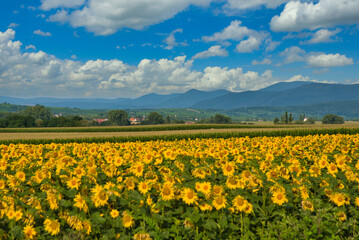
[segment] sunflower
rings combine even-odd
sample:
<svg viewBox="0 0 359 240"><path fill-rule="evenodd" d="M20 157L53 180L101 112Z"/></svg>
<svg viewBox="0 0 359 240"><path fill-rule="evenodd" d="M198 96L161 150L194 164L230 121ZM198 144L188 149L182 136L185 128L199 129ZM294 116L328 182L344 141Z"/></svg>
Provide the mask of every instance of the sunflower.
<svg viewBox="0 0 359 240"><path fill-rule="evenodd" d="M227 204L226 198L223 196L217 196L217 198L216 196L212 202L212 205L218 210L226 207L226 202Z"/></svg>
<svg viewBox="0 0 359 240"><path fill-rule="evenodd" d="M214 185L212 191L213 194L217 196L221 195L223 192L223 187L219 185Z"/></svg>
<svg viewBox="0 0 359 240"><path fill-rule="evenodd" d="M210 194L211 190L212 187L210 182L205 181L205 182L200 183L200 187L199 191L200 191L206 195Z"/></svg>
<svg viewBox="0 0 359 240"><path fill-rule="evenodd" d="M118 217L119 215L119 211L115 209L112 209L110 213L111 217L114 218Z"/></svg>
<svg viewBox="0 0 359 240"><path fill-rule="evenodd" d="M334 175L336 175L334 174L338 172L338 171L337 167L335 163L332 163L327 166L327 167L329 174Z"/></svg>
<svg viewBox="0 0 359 240"><path fill-rule="evenodd" d="M73 174L77 176L76 177L81 179L82 176L85 175L85 172L83 168L79 166L76 168L75 167Z"/></svg>
<svg viewBox="0 0 359 240"><path fill-rule="evenodd" d="M134 240L152 240L152 239L148 233L136 233L133 237Z"/></svg>
<svg viewBox="0 0 359 240"><path fill-rule="evenodd" d="M190 205L194 203L195 203L198 198L196 193L194 192L195 191L189 188L185 188L184 190L183 188L181 195L183 200L186 204Z"/></svg>
<svg viewBox="0 0 359 240"><path fill-rule="evenodd" d="M56 220L47 219L44 221L45 231L46 231L52 235L57 235L60 231L60 223Z"/></svg>
<svg viewBox="0 0 359 240"><path fill-rule="evenodd" d="M75 203L74 206L85 212L89 211L88 210L88 207L86 202L84 198L80 195L82 194L77 194L74 199Z"/></svg>
<svg viewBox="0 0 359 240"><path fill-rule="evenodd" d="M53 210L57 209L59 208L58 204L59 200L57 195L53 193L49 193L48 191L47 196L46 200L48 201L48 202L50 206L50 209Z"/></svg>
<svg viewBox="0 0 359 240"><path fill-rule="evenodd" d="M359 206L359 197L356 197L355 202L356 206Z"/></svg>
<svg viewBox="0 0 359 240"><path fill-rule="evenodd" d="M226 185L229 189L237 189L239 186L239 180L238 176L230 176L227 178Z"/></svg>
<svg viewBox="0 0 359 240"><path fill-rule="evenodd" d="M338 206L343 206L343 205L348 203L344 194L340 193L336 193L334 194L329 198L331 198L331 202L332 201Z"/></svg>
<svg viewBox="0 0 359 240"><path fill-rule="evenodd" d="M228 176L232 176L234 174L235 170L235 163L231 162L227 162L222 168L223 171L223 175Z"/></svg>
<svg viewBox="0 0 359 240"><path fill-rule="evenodd" d="M76 177L72 177L74 178L71 178L66 182L67 186L71 189L77 189L78 191L78 187L80 186L80 179Z"/></svg>
<svg viewBox="0 0 359 240"><path fill-rule="evenodd" d="M138 184L138 189L143 195L145 194L151 189L148 183L146 182L148 181L143 181Z"/></svg>
<svg viewBox="0 0 359 240"><path fill-rule="evenodd" d="M337 216L340 221L345 221L347 218L346 214L343 212L339 212L338 211Z"/></svg>
<svg viewBox="0 0 359 240"><path fill-rule="evenodd" d="M134 164L133 165L131 169L131 172L137 177L141 177L143 174L144 169L144 165L140 162L138 162Z"/></svg>
<svg viewBox="0 0 359 240"><path fill-rule="evenodd" d="M32 225L26 225L23 230L23 232L25 236L26 239L33 239L33 237L37 235L37 233Z"/></svg>
<svg viewBox="0 0 359 240"><path fill-rule="evenodd" d="M286 202L288 202L288 198L287 200L286 195L284 191L275 191L273 194L271 200L272 198L273 203L275 203L279 205L281 205Z"/></svg>
<svg viewBox="0 0 359 240"><path fill-rule="evenodd" d="M22 171L20 171L16 173L15 176L17 178L22 182L24 182L26 180L26 176L24 172Z"/></svg>
<svg viewBox="0 0 359 240"><path fill-rule="evenodd" d="M212 206L204 202L204 203L199 204L199 207L201 211L211 211L212 210Z"/></svg>
<svg viewBox="0 0 359 240"><path fill-rule="evenodd" d="M246 209L248 201L246 200L241 196L239 195L235 197L232 201L232 203L235 209L242 212Z"/></svg>
<svg viewBox="0 0 359 240"><path fill-rule="evenodd" d="M302 206L303 210L307 210L314 211L314 207L312 202L308 200L303 200L302 202Z"/></svg>
<svg viewBox="0 0 359 240"><path fill-rule="evenodd" d="M92 200L95 206L96 207L106 205L109 197L106 191L102 186L98 185L95 186L97 187L95 187L91 190L93 194L91 197Z"/></svg>
<svg viewBox="0 0 359 240"><path fill-rule="evenodd" d="M246 207L244 211L247 215L248 214L252 212L253 212L253 205L251 203L247 202Z"/></svg>
<svg viewBox="0 0 359 240"><path fill-rule="evenodd" d="M129 228L133 226L134 225L134 221L132 216L125 211L126 212L123 212L121 220L122 221L122 225L126 228Z"/></svg>
<svg viewBox="0 0 359 240"><path fill-rule="evenodd" d="M172 183L168 182L165 182L163 185L163 186L161 190L161 196L162 200L167 201L172 200L174 197L174 189L172 187Z"/></svg>

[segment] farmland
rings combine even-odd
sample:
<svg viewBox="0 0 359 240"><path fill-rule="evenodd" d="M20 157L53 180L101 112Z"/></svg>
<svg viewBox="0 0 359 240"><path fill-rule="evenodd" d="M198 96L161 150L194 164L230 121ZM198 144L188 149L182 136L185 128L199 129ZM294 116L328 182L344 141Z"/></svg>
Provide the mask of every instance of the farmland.
<svg viewBox="0 0 359 240"><path fill-rule="evenodd" d="M89 128L60 128L2 129L0 143L0 239L221 239L358 239L357 227L359 200L359 129L354 122L343 125L272 125L268 124L252 125L181 125Z"/></svg>

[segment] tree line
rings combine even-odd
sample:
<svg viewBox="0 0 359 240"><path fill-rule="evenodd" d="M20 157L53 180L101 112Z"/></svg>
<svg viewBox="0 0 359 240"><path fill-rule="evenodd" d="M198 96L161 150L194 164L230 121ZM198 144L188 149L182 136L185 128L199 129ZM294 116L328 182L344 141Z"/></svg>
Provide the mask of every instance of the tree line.
<svg viewBox="0 0 359 240"><path fill-rule="evenodd" d="M56 116L51 113L50 109L42 105L27 107L27 108L16 113L0 113L0 128L46 127L69 127L92 126L126 126L131 124L127 111L121 110L112 110L107 113L107 121L100 123L93 120L84 119L80 116L77 115L73 116ZM142 125L169 124L186 123L182 120L171 119L169 115L165 117L156 112L151 112L146 118L139 123ZM199 123L209 123L224 124L231 123L231 118L220 114L216 114L210 118L199 121Z"/></svg>

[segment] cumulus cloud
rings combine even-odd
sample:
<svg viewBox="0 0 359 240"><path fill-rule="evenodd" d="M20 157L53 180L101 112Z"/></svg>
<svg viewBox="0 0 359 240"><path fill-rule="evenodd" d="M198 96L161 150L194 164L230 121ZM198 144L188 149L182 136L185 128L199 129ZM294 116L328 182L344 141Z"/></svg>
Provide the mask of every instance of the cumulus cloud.
<svg viewBox="0 0 359 240"><path fill-rule="evenodd" d="M237 44L235 52L236 51L240 53L245 53L252 52L259 49L264 40L268 37L268 33L263 31L258 31L248 28L244 26L241 26L242 22L238 20L235 20L230 23L230 25L221 31L215 33L211 36L202 36L202 40L206 42L218 42L224 45L228 40L237 41L241 41ZM270 40L266 40L266 44L267 44L269 48L275 49L277 42L274 43ZM270 44L274 44L273 46L269 46Z"/></svg>
<svg viewBox="0 0 359 240"><path fill-rule="evenodd" d="M222 41L231 40L239 41L247 37L257 35L261 35L256 31L248 28L244 26L239 26L243 23L239 20L235 20L231 22L229 26L224 29L220 32L215 33L211 36L206 36L202 37L202 40L206 42L211 42L216 41L218 42Z"/></svg>
<svg viewBox="0 0 359 240"><path fill-rule="evenodd" d="M267 8L274 9L286 2L288 2L288 0L250 0L252 1L244 0L228 0L224 7L224 9L228 11L239 10L243 10L256 8L261 7L263 6Z"/></svg>
<svg viewBox="0 0 359 240"><path fill-rule="evenodd" d="M35 30L33 33L37 35L44 36L50 36L53 35L49 32L44 32L41 30Z"/></svg>
<svg viewBox="0 0 359 240"><path fill-rule="evenodd" d="M60 7L69 8L79 7L79 6L83 5L86 0L60 0L62 1L56 0L41 0L42 4L40 5L40 9L44 10L48 10L55 9Z"/></svg>
<svg viewBox="0 0 359 240"><path fill-rule="evenodd" d="M268 65L272 64L272 60L268 58L265 58L261 61L253 60L252 63L252 65Z"/></svg>
<svg viewBox="0 0 359 240"><path fill-rule="evenodd" d="M307 62L310 66L317 67L325 67L323 68L329 67L333 67L344 66L354 64L353 60L352 58L348 58L344 55L341 55L337 53L338 54L325 54L311 55L307 58Z"/></svg>
<svg viewBox="0 0 359 240"><path fill-rule="evenodd" d="M319 2L315 4L311 2L290 1L285 5L284 9L279 16L277 15L272 18L270 24L271 29L276 32L298 32L305 29L311 30L344 24L354 24L359 23L359 1L355 0L347 0L343 1L331 0L319 0Z"/></svg>
<svg viewBox="0 0 359 240"><path fill-rule="evenodd" d="M250 36L248 39L244 40L241 41L236 47L236 51L240 53L249 53L255 51L253 50L258 50L261 44L261 39L253 36Z"/></svg>
<svg viewBox="0 0 359 240"><path fill-rule="evenodd" d="M30 49L36 50L36 47L33 45L29 45L25 47L26 51L28 49Z"/></svg>
<svg viewBox="0 0 359 240"><path fill-rule="evenodd" d="M292 46L292 47L287 48L282 52L278 55L285 58L284 61L285 63L289 63L303 61L305 60L305 56L306 52L300 48L296 46Z"/></svg>
<svg viewBox="0 0 359 240"><path fill-rule="evenodd" d="M210 47L208 50L201 52L198 53L191 58L194 59L200 59L207 58L215 56L220 56L224 57L228 56L228 51L227 53L226 49L222 48L221 45L217 45Z"/></svg>
<svg viewBox="0 0 359 240"><path fill-rule="evenodd" d="M66 2L66 6L62 2L54 0L47 0L42 3L49 2L47 7L41 7L46 10L57 7L70 7L82 5L78 9L72 10L71 9L65 12L59 12L49 18L50 21L69 22L74 27L85 27L87 31L95 33L97 35L108 35L113 34L120 29L129 28L139 30L151 25L156 24L171 18L191 5L201 6L205 7L213 0L188 0L184 1L172 0L133 0L129 1L107 0L90 0L86 2L82 0L75 1L71 0Z"/></svg>
<svg viewBox="0 0 359 240"><path fill-rule="evenodd" d="M175 37L175 33L182 33L183 31L183 29L176 29L170 33L166 38L164 41L167 45L167 46L163 47L168 50L172 50L174 47L178 46L178 42L177 44Z"/></svg>
<svg viewBox="0 0 359 240"><path fill-rule="evenodd" d="M245 72L242 68L232 68L208 67L202 71L193 70L193 60L187 59L185 55L171 59L162 59L156 60L144 59L137 65L130 65L116 59L110 60L92 60L84 62L69 59L61 60L42 51L23 52L21 41L14 41L16 31L9 29L0 33L0 86L1 90L10 96L32 97L37 96L72 97L84 96L99 97L134 97L152 92L163 94L177 92L183 92L195 88L202 90L228 89L234 91L240 91L258 89L274 82L272 72L268 70L261 73L250 71Z"/></svg>
<svg viewBox="0 0 359 240"><path fill-rule="evenodd" d="M296 46L291 47L286 49L278 55L284 58L284 63L302 62L306 62L309 66L316 67L326 68L331 67L337 67L349 65L354 64L354 60L338 53L334 54L330 54L311 52L307 53L302 49Z"/></svg>
<svg viewBox="0 0 359 240"><path fill-rule="evenodd" d="M336 41L332 38L340 32L342 31L339 28L332 31L331 31L327 29L321 29L315 32L313 38L312 38L305 42L305 43L312 44L318 43L329 42Z"/></svg>

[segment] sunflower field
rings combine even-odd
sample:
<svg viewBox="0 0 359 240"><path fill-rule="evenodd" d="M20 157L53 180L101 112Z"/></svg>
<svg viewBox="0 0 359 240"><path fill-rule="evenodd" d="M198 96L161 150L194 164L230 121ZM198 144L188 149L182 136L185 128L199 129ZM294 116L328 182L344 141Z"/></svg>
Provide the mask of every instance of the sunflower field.
<svg viewBox="0 0 359 240"><path fill-rule="evenodd" d="M359 203L359 134L336 134L330 135L288 136L282 137L249 137L194 139L167 141L161 140L141 142L95 143L0 144L0 239L231 239L358 239Z"/></svg>

